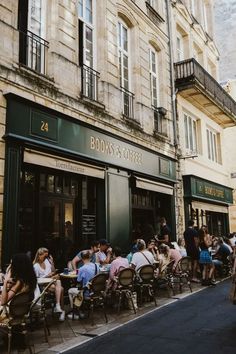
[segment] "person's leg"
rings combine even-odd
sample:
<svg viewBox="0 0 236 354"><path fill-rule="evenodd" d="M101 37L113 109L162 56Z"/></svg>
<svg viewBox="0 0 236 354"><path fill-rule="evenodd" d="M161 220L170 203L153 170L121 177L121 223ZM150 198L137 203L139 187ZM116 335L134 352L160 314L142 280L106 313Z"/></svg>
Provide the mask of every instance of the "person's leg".
<svg viewBox="0 0 236 354"><path fill-rule="evenodd" d="M73 308L73 302L74 298L78 293L80 291L76 288L70 288L68 291L70 306L72 310Z"/></svg>

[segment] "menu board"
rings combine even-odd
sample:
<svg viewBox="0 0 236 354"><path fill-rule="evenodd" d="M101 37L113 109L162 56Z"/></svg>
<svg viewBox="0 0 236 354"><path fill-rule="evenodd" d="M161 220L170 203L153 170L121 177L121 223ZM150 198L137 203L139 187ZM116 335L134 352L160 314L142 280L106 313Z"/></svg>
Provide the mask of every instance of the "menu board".
<svg viewBox="0 0 236 354"><path fill-rule="evenodd" d="M82 218L82 233L85 235L96 234L96 216L94 215L83 215Z"/></svg>

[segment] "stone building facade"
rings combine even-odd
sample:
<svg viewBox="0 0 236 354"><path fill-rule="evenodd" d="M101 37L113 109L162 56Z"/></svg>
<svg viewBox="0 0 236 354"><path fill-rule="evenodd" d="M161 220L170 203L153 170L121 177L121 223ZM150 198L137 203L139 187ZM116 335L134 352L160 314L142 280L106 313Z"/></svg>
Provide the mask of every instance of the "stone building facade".
<svg viewBox="0 0 236 354"><path fill-rule="evenodd" d="M235 67L236 53L236 49L234 44L235 40L234 38L236 29L236 3L232 0L227 1L223 0L215 0L214 8L215 20L215 36L220 55L219 66L219 76L223 86L232 97L236 101L236 72ZM225 130L225 144L226 150L231 152L226 157L226 161L231 177L231 186L233 189L233 204L230 208L230 232L236 232L236 157L235 140L236 126L232 127L232 128Z"/></svg>
<svg viewBox="0 0 236 354"><path fill-rule="evenodd" d="M182 201L182 206L185 227L189 218L194 219L196 226L207 225L210 233L221 236L229 232L229 207L232 203L232 190L230 180L230 175L227 162L227 156L230 150L226 150L224 133L226 129L235 125L236 111L235 102L221 86L218 82L219 78L218 67L219 54L214 39L214 1L203 0L197 1L184 1L172 1L172 24L175 76L175 81L177 100L177 108L180 152L179 157L179 162L183 180ZM181 235L183 230L179 230Z"/></svg>
<svg viewBox="0 0 236 354"><path fill-rule="evenodd" d="M2 40L0 44L0 118L1 136L0 165L0 210L1 248L2 264L8 262L12 253L18 251L29 251L33 254L39 245L49 247L57 260L64 261L79 248L87 246L93 238L106 238L114 245L120 245L124 250L128 250L132 237L141 233L149 236L158 231L159 217L165 215L175 238L176 178L176 133L171 94L171 68L167 11L170 4L165 1L119 0L98 1L86 0L48 0L3 0L0 4L0 28Z"/></svg>

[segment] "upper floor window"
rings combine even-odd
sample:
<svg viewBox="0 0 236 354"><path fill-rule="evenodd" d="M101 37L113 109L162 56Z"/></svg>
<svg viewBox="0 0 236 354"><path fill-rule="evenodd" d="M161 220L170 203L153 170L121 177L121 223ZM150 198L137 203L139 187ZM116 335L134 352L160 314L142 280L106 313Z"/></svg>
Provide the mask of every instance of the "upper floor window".
<svg viewBox="0 0 236 354"><path fill-rule="evenodd" d="M46 2L42 0L19 0L18 15L18 27L20 32L19 41L20 39L19 48L19 62L26 65L30 68L41 73L46 74L46 51L48 46L48 42L43 39L46 33Z"/></svg>
<svg viewBox="0 0 236 354"><path fill-rule="evenodd" d="M177 57L177 61L181 61L184 60L184 47L183 38L181 34L182 33L177 32L176 45Z"/></svg>
<svg viewBox="0 0 236 354"><path fill-rule="evenodd" d="M94 25L93 12L94 14L93 7L93 0L80 0L78 1L79 31L79 62L80 66L84 65L84 64L93 69L94 63Z"/></svg>
<svg viewBox="0 0 236 354"><path fill-rule="evenodd" d="M203 26L206 32L208 32L208 24L207 9L207 5L205 1L203 1L202 6L202 12L203 22Z"/></svg>
<svg viewBox="0 0 236 354"><path fill-rule="evenodd" d="M197 123L196 119L195 119L190 116L186 114L184 114L184 118L185 134L185 145L186 149L192 152L197 152Z"/></svg>
<svg viewBox="0 0 236 354"><path fill-rule="evenodd" d="M152 48L150 49L149 50L149 68L150 78L151 98L152 106L157 107L159 106L159 96L158 77L158 55L156 51Z"/></svg>
<svg viewBox="0 0 236 354"><path fill-rule="evenodd" d="M118 41L119 61L119 70L120 82L120 86L126 89L127 90L129 90L129 61L128 40L128 28L122 22L118 22Z"/></svg>
<svg viewBox="0 0 236 354"><path fill-rule="evenodd" d="M220 163L221 162L220 145L220 140L219 142L220 137L219 134L209 128L207 128L207 141L208 155L208 159L210 159L212 161Z"/></svg>

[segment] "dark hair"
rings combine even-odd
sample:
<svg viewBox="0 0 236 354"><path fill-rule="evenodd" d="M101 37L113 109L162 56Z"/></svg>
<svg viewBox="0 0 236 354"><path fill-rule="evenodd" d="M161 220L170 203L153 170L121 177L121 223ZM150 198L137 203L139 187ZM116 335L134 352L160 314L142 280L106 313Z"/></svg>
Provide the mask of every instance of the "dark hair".
<svg viewBox="0 0 236 354"><path fill-rule="evenodd" d="M194 225L194 221L193 220L189 220L188 222L188 226L193 226Z"/></svg>
<svg viewBox="0 0 236 354"><path fill-rule="evenodd" d="M113 254L117 257L121 256L122 252L122 251L120 247L114 247Z"/></svg>
<svg viewBox="0 0 236 354"><path fill-rule="evenodd" d="M97 240L93 240L91 243L91 247L98 247L99 245L99 241Z"/></svg>
<svg viewBox="0 0 236 354"><path fill-rule="evenodd" d="M99 242L100 245L108 245L108 241L105 239L100 239Z"/></svg>
<svg viewBox="0 0 236 354"><path fill-rule="evenodd" d="M90 252L86 250L84 251L82 251L81 254L81 258L82 260L89 259L90 259Z"/></svg>
<svg viewBox="0 0 236 354"><path fill-rule="evenodd" d="M206 234L207 233L205 229L204 228L200 228L198 231L198 235L200 242L204 241L204 237Z"/></svg>
<svg viewBox="0 0 236 354"><path fill-rule="evenodd" d="M19 254L15 254L12 258L11 265L11 276L17 280L19 280L24 284L29 286L29 290L33 293L36 287L37 281L36 275L34 271L33 265L30 259L26 254L22 253L17 253Z"/></svg>

